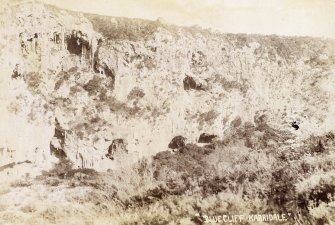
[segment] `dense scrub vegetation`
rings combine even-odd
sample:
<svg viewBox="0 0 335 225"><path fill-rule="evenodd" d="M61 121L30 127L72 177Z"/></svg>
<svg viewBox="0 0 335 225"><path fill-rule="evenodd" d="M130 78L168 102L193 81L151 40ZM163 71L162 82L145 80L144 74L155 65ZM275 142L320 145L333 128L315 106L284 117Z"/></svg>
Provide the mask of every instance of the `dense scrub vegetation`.
<svg viewBox="0 0 335 225"><path fill-rule="evenodd" d="M204 224L204 219L201 215L261 214L270 213L286 213L291 215L286 222L280 224L323 224L334 220L335 168L334 161L335 139L333 133L317 137L311 137L295 148L285 144L279 146L274 143L285 142L289 143L292 137L288 134L284 135L279 131L275 131L256 117L255 124L243 123L237 123L236 127L230 130L224 139L202 147L192 144L188 144L175 152L167 151L161 152L150 159L144 159L135 164L122 162L117 169L106 173L98 173L90 169L71 169L70 161L62 161L52 170L43 174L38 179L42 184L51 187L64 185L71 189L89 188L84 197L80 200L91 206L101 216L114 215L116 224ZM28 186L26 181L22 187ZM15 187L21 186L15 183ZM246 222L243 224L254 224Z"/></svg>

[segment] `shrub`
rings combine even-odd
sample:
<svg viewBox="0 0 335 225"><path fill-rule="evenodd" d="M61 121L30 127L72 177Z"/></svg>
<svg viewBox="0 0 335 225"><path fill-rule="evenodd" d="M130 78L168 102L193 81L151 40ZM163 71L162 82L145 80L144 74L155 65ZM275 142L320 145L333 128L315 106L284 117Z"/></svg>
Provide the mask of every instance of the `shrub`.
<svg viewBox="0 0 335 225"><path fill-rule="evenodd" d="M15 188L18 187L28 187L32 185L32 181L26 180L19 180L12 182L10 185L10 186Z"/></svg>
<svg viewBox="0 0 335 225"><path fill-rule="evenodd" d="M139 99L144 97L145 95L144 91L141 89L137 87L134 87L130 92L127 97L128 100Z"/></svg>

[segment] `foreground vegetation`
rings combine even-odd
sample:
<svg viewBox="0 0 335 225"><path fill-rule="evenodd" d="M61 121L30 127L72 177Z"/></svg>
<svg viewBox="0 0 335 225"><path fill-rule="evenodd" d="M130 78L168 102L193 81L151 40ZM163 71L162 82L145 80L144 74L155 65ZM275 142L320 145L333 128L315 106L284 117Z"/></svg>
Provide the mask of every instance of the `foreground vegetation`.
<svg viewBox="0 0 335 225"><path fill-rule="evenodd" d="M224 139L203 147L189 144L175 152L168 151L162 152L149 159L145 159L133 165L122 162L117 170L104 173L99 173L90 169L72 169L71 162L65 160L56 165L53 170L46 172L35 180L29 180L12 183L10 188L0 194L6 199L18 192L24 200L17 206L20 212L11 212L9 207L2 203L1 217L4 222L18 224L51 224L204 224L204 215L243 215L284 213L291 216L286 220L274 224L330 224L335 221L335 201L334 196L335 184L334 161L335 136L331 133L321 137L311 137L295 147L291 134L277 131L272 129L264 123L256 120L256 125L247 123L241 124L234 122L235 126ZM265 224L270 222L255 222L245 221L240 224Z"/></svg>

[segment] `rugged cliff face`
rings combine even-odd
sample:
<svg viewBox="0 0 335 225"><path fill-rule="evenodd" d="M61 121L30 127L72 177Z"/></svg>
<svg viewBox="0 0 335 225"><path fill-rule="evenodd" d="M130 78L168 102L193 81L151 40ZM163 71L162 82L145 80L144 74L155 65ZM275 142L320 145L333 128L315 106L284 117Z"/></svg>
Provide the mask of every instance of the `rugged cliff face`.
<svg viewBox="0 0 335 225"><path fill-rule="evenodd" d="M335 41L304 37L287 37L215 33L195 27L187 28L168 25L161 22L98 16L67 11L38 3L17 3L9 2L2 12L0 60L1 64L1 166L16 162L18 167L23 165L45 169L58 160L69 159L78 167L93 168L101 171L113 168L123 161L135 161L140 157L152 155L168 149L170 141L177 136L182 136L185 142L198 143L199 136L204 133L222 138L232 132L230 128L245 124L265 124L288 135L288 143L299 145L300 141L312 135L320 135L334 128L335 92L332 87L335 81L334 69L335 61ZM290 126L296 120L299 130Z"/></svg>

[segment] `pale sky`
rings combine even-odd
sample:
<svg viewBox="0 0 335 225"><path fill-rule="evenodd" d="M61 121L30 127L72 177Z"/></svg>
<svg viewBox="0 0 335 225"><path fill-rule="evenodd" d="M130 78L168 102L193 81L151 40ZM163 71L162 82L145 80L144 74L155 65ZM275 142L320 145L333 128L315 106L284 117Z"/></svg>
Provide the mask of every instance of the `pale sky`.
<svg viewBox="0 0 335 225"><path fill-rule="evenodd" d="M305 35L335 38L335 0L42 0L44 2L68 9L105 15L148 19L155 20L159 17L163 17L166 22L178 25L199 25L205 28L209 27L223 32L242 33L254 33L288 35Z"/></svg>

